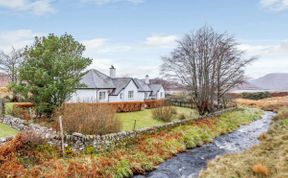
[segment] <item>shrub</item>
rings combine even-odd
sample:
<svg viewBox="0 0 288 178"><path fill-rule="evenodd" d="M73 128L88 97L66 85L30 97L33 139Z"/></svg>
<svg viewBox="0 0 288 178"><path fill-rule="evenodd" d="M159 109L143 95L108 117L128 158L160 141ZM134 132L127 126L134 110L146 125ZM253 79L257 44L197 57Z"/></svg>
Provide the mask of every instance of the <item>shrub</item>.
<svg viewBox="0 0 288 178"><path fill-rule="evenodd" d="M85 134L99 134L99 135L117 132L119 132L121 128L121 122L116 117L115 113L116 113L115 109L109 105L99 105L95 107L95 105L91 105L83 103L79 103L77 104L68 104L61 108L59 108L53 117L54 119L56 129L59 129L59 123L58 118L61 114L63 117L63 123L64 131L70 134L74 132Z"/></svg>
<svg viewBox="0 0 288 178"><path fill-rule="evenodd" d="M269 172L267 167L261 164L256 164L252 166L252 169L254 173L264 176L268 176L268 174Z"/></svg>
<svg viewBox="0 0 288 178"><path fill-rule="evenodd" d="M154 119L160 120L165 122L169 122L172 121L172 117L173 117L175 112L175 108L174 108L170 106L163 106L152 110L152 115Z"/></svg>
<svg viewBox="0 0 288 178"><path fill-rule="evenodd" d="M165 100L145 100L145 104L147 109L155 108L163 106L167 106L168 104L169 103Z"/></svg>
<svg viewBox="0 0 288 178"><path fill-rule="evenodd" d="M258 92L254 93L242 93L242 98L256 100L258 100L270 97L270 96L269 92Z"/></svg>
<svg viewBox="0 0 288 178"><path fill-rule="evenodd" d="M179 120L185 120L186 118L185 114L181 113L179 116Z"/></svg>
<svg viewBox="0 0 288 178"><path fill-rule="evenodd" d="M16 106L15 104L13 107L12 114L12 116L14 116L18 118L20 118L26 120L30 120L31 118L30 114L28 109L21 108Z"/></svg>

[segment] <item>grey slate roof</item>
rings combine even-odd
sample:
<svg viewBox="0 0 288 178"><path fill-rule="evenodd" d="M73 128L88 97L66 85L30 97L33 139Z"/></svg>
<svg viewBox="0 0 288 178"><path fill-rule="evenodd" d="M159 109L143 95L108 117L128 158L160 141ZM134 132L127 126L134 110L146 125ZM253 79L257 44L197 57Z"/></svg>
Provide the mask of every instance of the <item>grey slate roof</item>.
<svg viewBox="0 0 288 178"><path fill-rule="evenodd" d="M140 93L141 92L151 92L152 91L150 87L146 84L145 83L143 80L137 79L135 78L134 80L136 84L137 85L138 85Z"/></svg>
<svg viewBox="0 0 288 178"><path fill-rule="evenodd" d="M155 84L151 84L147 85L143 80L130 78L112 78L94 69L91 69L83 76L80 82L80 83L85 85L86 86L81 88L98 89L113 89L113 91L110 95L116 96L131 82L129 81L133 81L136 85L138 87L138 91L141 92L151 92L152 97L153 96L159 91L162 86L163 85Z"/></svg>
<svg viewBox="0 0 288 178"><path fill-rule="evenodd" d="M87 87L82 87L85 88L91 88L108 89L114 89L115 87L114 83L113 82L110 77L94 69L93 69L91 70L90 70L84 75L80 81L80 83L85 85Z"/></svg>
<svg viewBox="0 0 288 178"><path fill-rule="evenodd" d="M152 92L152 96L156 95L159 90L161 89L162 85L158 84L150 84L149 87L151 88Z"/></svg>
<svg viewBox="0 0 288 178"><path fill-rule="evenodd" d="M112 79L115 87L115 89L111 94L111 95L116 96L127 86L132 79L133 78L114 78Z"/></svg>

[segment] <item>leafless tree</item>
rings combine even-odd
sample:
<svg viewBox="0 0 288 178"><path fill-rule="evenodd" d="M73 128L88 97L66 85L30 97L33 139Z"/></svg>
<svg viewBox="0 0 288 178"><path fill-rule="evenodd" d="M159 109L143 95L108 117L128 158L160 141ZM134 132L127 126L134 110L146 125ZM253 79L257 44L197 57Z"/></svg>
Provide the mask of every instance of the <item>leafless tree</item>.
<svg viewBox="0 0 288 178"><path fill-rule="evenodd" d="M163 57L162 72L167 76L176 78L182 82L191 93L193 103L198 109L200 114L204 114L208 112L211 112L223 105L224 95L231 89L237 85L244 82L244 70L246 65L252 62L255 58L246 59L244 56L244 52L237 48L238 44L234 38L234 37L225 33L220 34L214 31L212 27L204 26L195 32L190 34L185 35L181 41L178 41L178 46L172 51L170 56L166 57Z"/></svg>
<svg viewBox="0 0 288 178"><path fill-rule="evenodd" d="M0 53L0 70L1 70L7 74L12 82L17 82L17 71L19 67L23 60L23 51L22 49L18 49L12 48L11 52L9 53L8 54L2 51Z"/></svg>

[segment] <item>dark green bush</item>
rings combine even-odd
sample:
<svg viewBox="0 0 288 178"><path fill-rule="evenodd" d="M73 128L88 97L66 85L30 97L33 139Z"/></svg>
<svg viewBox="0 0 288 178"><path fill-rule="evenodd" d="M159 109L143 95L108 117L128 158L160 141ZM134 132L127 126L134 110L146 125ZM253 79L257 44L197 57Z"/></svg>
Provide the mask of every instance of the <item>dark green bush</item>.
<svg viewBox="0 0 288 178"><path fill-rule="evenodd" d="M270 97L270 93L268 92L261 92L249 93L245 92L241 94L242 98L256 100L258 100Z"/></svg>

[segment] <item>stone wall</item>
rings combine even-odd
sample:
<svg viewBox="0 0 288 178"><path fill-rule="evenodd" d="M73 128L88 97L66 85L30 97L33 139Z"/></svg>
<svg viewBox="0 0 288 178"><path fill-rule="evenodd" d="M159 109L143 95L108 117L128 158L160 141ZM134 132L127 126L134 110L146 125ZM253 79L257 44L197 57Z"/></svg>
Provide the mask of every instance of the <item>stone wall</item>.
<svg viewBox="0 0 288 178"><path fill-rule="evenodd" d="M31 123L30 123L27 121L18 118L12 117L14 116L5 115L4 117L0 117L0 122L9 126L14 129L18 131L32 131L37 134L41 136L43 138L47 139L48 142L55 144L59 144L59 142L57 139L59 134L51 128L44 127L37 124ZM1 138L0 140L0 144L5 142L11 140L11 137L7 137L5 138Z"/></svg>
<svg viewBox="0 0 288 178"><path fill-rule="evenodd" d="M162 125L146 128L138 129L134 131L124 131L122 132L109 134L100 136L101 135L84 135L80 133L74 133L71 135L65 135L65 143L71 146L75 149L79 150L83 150L88 146L92 146L96 148L96 150L104 150L112 146L116 146L120 144L123 144L129 140L134 139L138 136L140 135L149 134L157 132L161 130L174 128L175 127L193 122L196 119L187 119L183 120L173 121L172 122ZM230 111L235 109L236 108L231 108L225 110L219 111L204 117L199 117L198 119L215 117L220 115L227 111ZM60 139L60 136L59 138L56 139Z"/></svg>
<svg viewBox="0 0 288 178"><path fill-rule="evenodd" d="M172 121L172 122L162 125L148 128L144 128L132 131L126 131L104 135L84 135L80 133L67 134L66 133L64 137L66 146L70 146L77 150L82 151L88 146L92 146L96 148L96 150L104 150L109 148L112 146L116 146L124 143L135 138L140 135L149 134L157 132L161 130L174 128L175 127L193 122L194 119L186 119L184 120ZM15 118L11 116L6 116L0 120L1 122L10 126L15 129L20 131L24 130L28 130L33 131L38 134L44 138L48 140L49 143L54 144L60 145L60 141L61 139L60 134L50 128L43 127L36 124L29 123L18 118ZM213 117L220 115L224 112L232 110L236 108L232 108L220 111L219 111L204 117L199 117L198 119Z"/></svg>

